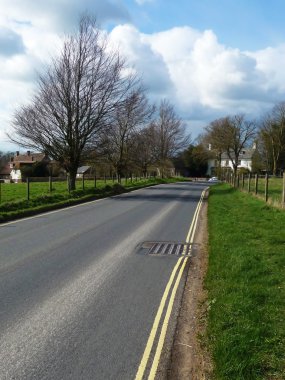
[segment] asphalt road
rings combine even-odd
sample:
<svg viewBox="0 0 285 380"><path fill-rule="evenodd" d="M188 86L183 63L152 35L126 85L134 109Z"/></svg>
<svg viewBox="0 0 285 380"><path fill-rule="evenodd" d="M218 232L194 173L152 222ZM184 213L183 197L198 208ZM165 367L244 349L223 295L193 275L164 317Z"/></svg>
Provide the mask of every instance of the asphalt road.
<svg viewBox="0 0 285 380"><path fill-rule="evenodd" d="M163 293L178 259L172 255L164 256L147 255L144 250L138 249L143 241L184 241L205 184L193 183L179 183L148 188L119 196L93 202L19 221L0 225L0 379L54 379L125 379L134 379L136 375ZM169 350L185 276L183 276L176 296L164 352ZM163 354L160 365L167 359L167 354Z"/></svg>

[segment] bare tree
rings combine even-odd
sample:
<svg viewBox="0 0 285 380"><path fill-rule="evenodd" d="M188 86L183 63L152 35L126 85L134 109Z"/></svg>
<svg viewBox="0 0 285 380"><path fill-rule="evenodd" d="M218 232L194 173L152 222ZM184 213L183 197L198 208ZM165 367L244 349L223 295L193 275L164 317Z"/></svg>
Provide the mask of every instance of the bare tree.
<svg viewBox="0 0 285 380"><path fill-rule="evenodd" d="M203 144L208 147L209 156L216 159L218 163L217 173L219 177L221 174L221 167L222 155L226 149L224 139L224 130L228 127L229 123L229 117L225 117L223 118L217 119L213 121L205 128L205 132L202 138Z"/></svg>
<svg viewBox="0 0 285 380"><path fill-rule="evenodd" d="M110 117L108 127L101 139L101 149L103 153L113 165L117 172L119 178L128 170L132 160L131 149L132 144L136 137L136 135L150 120L154 112L154 106L149 105L148 101L141 86L139 86L131 91L122 102L118 103L115 108L111 119Z"/></svg>
<svg viewBox="0 0 285 380"><path fill-rule="evenodd" d="M154 134L155 152L156 159L162 168L163 173L163 168L167 161L175 156L178 152L183 150L189 145L190 141L190 135L186 135L186 128L182 121L175 112L174 108L167 100L163 100L160 105L157 119L152 123L153 131Z"/></svg>
<svg viewBox="0 0 285 380"><path fill-rule="evenodd" d="M281 157L285 154L285 102L281 102L274 107L270 113L264 116L261 123L261 127L259 133L261 140L268 167L272 170L273 174L276 175L278 170L278 165L280 165L280 161Z"/></svg>
<svg viewBox="0 0 285 380"><path fill-rule="evenodd" d="M227 153L227 155L232 164L235 177L239 163L239 159L242 151L247 145L254 137L256 133L256 126L254 122L247 120L244 114L237 114L239 115L230 116L217 120L211 123L206 129L207 138L209 142L212 141L213 146L217 153L220 157L223 152Z"/></svg>
<svg viewBox="0 0 285 380"><path fill-rule="evenodd" d="M156 152L155 141L155 136L154 129L152 124L144 128L134 135L131 142L130 147L132 161L143 175L146 176L148 171L149 167L155 163L156 159L155 152Z"/></svg>
<svg viewBox="0 0 285 380"><path fill-rule="evenodd" d="M75 189L75 182L77 170L84 155L97 138L98 133L107 125L107 121L115 106L123 100L136 81L132 75L125 75L125 63L118 53L110 50L107 40L98 28L95 19L84 15L80 21L78 34L66 37L60 56L54 59L44 75L39 76L37 92L29 106L25 106L16 112L14 122L14 133L9 136L11 140L22 146L44 151L55 160L60 161L70 175L71 189Z"/></svg>
<svg viewBox="0 0 285 380"><path fill-rule="evenodd" d="M231 161L233 166L234 176L236 176L237 170L239 163L239 159L242 151L247 145L251 141L252 141L256 134L256 126L254 122L246 120L245 115L241 114L233 116L229 118L229 123L225 131L224 139L226 148L227 155Z"/></svg>

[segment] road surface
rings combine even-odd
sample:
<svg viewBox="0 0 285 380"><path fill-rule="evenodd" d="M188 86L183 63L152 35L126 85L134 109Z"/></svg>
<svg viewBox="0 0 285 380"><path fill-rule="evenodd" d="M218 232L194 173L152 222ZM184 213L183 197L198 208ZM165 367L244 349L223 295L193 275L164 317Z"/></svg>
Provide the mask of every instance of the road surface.
<svg viewBox="0 0 285 380"><path fill-rule="evenodd" d="M197 183L178 183L152 187L117 196L0 225L0 379L77 379L138 379L148 377L151 371L154 377L166 364L185 278L181 260L187 259L169 254L148 254L153 244L144 242L185 242L190 227L196 209L206 185ZM169 311L169 320L163 325ZM158 368L152 368L156 359ZM163 340L163 328L167 332ZM157 353L159 344L162 349ZM170 287L166 294L166 286ZM173 308L169 306L173 300Z"/></svg>

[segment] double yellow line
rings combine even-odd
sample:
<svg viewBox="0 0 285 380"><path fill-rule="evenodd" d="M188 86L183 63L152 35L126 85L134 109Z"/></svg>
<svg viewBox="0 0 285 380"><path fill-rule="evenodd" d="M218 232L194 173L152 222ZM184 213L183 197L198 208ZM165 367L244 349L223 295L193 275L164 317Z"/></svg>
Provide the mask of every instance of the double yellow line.
<svg viewBox="0 0 285 380"><path fill-rule="evenodd" d="M157 370L163 347L170 318L177 290L185 267L189 257L186 257L186 246L181 256L178 260L172 272L169 280L167 284L160 303L152 328L136 375L135 380L142 380L145 374L146 369L150 356L158 331L167 300L169 299L157 344L156 349L149 373L148 380L154 380L156 375ZM195 233L199 214L207 189L205 189L202 193L194 214L194 216L186 238L186 243L193 243ZM169 296L171 290L171 295Z"/></svg>

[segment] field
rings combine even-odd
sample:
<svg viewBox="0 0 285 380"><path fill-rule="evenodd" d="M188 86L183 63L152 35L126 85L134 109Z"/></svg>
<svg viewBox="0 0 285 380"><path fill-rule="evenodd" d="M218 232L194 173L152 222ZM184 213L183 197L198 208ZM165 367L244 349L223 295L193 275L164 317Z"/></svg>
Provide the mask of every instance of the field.
<svg viewBox="0 0 285 380"><path fill-rule="evenodd" d="M69 206L76 203L118 194L134 189L157 184L175 182L185 180L182 178L170 178L164 179L151 177L153 178L141 179L137 178L131 179L123 179L120 184L111 180L96 180L96 188L94 179L84 181L84 187L82 180L77 181L76 191L68 191L67 181L52 182L52 190L50 193L50 186L49 182L31 182L28 187L27 183L0 184L0 192L1 196L0 209L0 222L2 222L16 218L36 214L34 213L42 212L61 207Z"/></svg>
<svg viewBox="0 0 285 380"><path fill-rule="evenodd" d="M209 239L209 266L206 282L206 287L209 293L209 307L208 338L213 355L215 370L215 379L256 380L285 379L285 329L284 325L285 305L285 236L284 232L285 220L285 212L281 210L270 207L263 201L223 184L212 187L210 191L208 215Z"/></svg>
<svg viewBox="0 0 285 380"><path fill-rule="evenodd" d="M56 181L52 181L52 192L50 192L48 177L44 182L30 181L30 193L29 195L30 199L34 199L40 196L51 194L56 195L56 194L67 195L69 194L66 180ZM1 183L1 197L0 199L1 203L22 201L27 199L27 183ZM113 185L113 180L103 180L101 179L96 181L96 188L101 189L107 185ZM95 189L95 183L94 179L90 180L84 180L84 189L86 190ZM83 181L80 179L78 179L76 185L76 190L83 190ZM123 184L125 184L125 180L123 180Z"/></svg>
<svg viewBox="0 0 285 380"><path fill-rule="evenodd" d="M268 199L269 203L276 205L281 205L282 201L283 182L283 178L277 177L270 177L268 183ZM265 199L265 179L263 176L262 178L258 178L258 186L257 193L258 197ZM251 193L255 193L255 178L252 177L251 180L250 187L250 191ZM245 179L244 186L244 190L248 190L248 179ZM242 187L242 183L240 181L240 187Z"/></svg>

